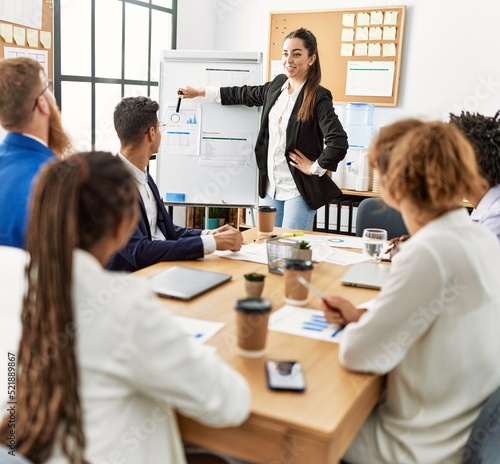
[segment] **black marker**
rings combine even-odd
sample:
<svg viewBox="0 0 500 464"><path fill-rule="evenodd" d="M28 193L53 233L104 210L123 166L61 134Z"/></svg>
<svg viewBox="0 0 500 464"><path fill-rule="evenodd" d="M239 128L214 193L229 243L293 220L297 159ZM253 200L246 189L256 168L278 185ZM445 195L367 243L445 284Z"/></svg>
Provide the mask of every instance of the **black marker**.
<svg viewBox="0 0 500 464"><path fill-rule="evenodd" d="M180 96L178 99L176 110L176 113L179 113L180 109L180 107L182 99ZM178 95L183 95L183 92L179 90L178 93Z"/></svg>

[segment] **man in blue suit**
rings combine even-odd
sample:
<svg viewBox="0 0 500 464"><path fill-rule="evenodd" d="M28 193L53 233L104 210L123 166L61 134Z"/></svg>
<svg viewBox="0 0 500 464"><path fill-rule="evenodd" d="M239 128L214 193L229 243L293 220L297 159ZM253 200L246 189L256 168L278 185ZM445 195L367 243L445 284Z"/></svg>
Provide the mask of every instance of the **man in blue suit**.
<svg viewBox="0 0 500 464"><path fill-rule="evenodd" d="M57 156L62 156L70 145L70 139L62 128L60 111L50 90L44 70L37 61L27 58L0 59L0 124L8 133L0 146L0 245L24 248L25 232L28 214L29 197L33 181L43 165Z"/></svg>
<svg viewBox="0 0 500 464"><path fill-rule="evenodd" d="M146 97L126 97L116 107L114 113L114 125L121 143L119 155L134 175L140 194L140 217L138 225L126 246L111 259L107 265L108 269L134 271L162 261L190 260L200 258L216 250L239 251L243 242L242 234L236 229L227 225L214 230L189 229L176 226L166 210L156 185L146 169L151 156L157 153L161 142L161 133L163 126L158 120L157 114L159 107L158 103Z"/></svg>

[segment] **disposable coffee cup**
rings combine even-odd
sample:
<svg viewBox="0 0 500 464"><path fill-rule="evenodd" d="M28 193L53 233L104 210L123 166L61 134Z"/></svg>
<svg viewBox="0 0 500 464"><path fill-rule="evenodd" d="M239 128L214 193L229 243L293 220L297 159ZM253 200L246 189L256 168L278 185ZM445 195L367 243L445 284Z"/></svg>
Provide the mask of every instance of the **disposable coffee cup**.
<svg viewBox="0 0 500 464"><path fill-rule="evenodd" d="M298 277L302 277L310 282L313 268L313 264L310 260L288 259L284 265L285 295L285 300L286 304L298 306L302 306L306 304L308 300L308 289L298 281Z"/></svg>
<svg viewBox="0 0 500 464"><path fill-rule="evenodd" d="M256 358L264 355L268 328L268 321L272 306L271 300L253 297L252 298L238 299L235 306L237 318L237 343L238 351L242 356Z"/></svg>
<svg viewBox="0 0 500 464"><path fill-rule="evenodd" d="M276 208L268 206L258 206L258 234L264 236L269 236L273 234L274 225L276 214Z"/></svg>

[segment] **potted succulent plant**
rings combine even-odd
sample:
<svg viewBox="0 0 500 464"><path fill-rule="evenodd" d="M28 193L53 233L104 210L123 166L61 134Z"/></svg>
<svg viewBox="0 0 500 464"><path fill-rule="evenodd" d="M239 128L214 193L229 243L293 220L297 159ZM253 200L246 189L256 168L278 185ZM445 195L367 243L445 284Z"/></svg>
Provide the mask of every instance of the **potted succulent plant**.
<svg viewBox="0 0 500 464"><path fill-rule="evenodd" d="M312 250L311 246L309 242L305 240L303 240L298 243L298 247L295 251L295 257L296 259L307 260L312 260Z"/></svg>
<svg viewBox="0 0 500 464"><path fill-rule="evenodd" d="M262 293L264 286L266 276L264 274L256 273L251 273L247 274L244 274L245 284L245 289L248 297L259 297Z"/></svg>
<svg viewBox="0 0 500 464"><path fill-rule="evenodd" d="M215 229L224 225L224 223L226 216L227 209L225 208L209 207L208 210L209 215L208 222L208 229Z"/></svg>

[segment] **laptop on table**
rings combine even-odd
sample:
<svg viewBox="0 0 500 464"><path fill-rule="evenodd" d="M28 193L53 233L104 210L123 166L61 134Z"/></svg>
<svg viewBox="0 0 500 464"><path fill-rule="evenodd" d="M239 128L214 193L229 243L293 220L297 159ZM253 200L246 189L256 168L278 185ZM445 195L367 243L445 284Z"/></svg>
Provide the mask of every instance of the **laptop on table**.
<svg viewBox="0 0 500 464"><path fill-rule="evenodd" d="M387 279L390 269L390 265L366 262L360 262L354 264L348 272L342 277L341 282L343 285L359 287L379 290Z"/></svg>
<svg viewBox="0 0 500 464"><path fill-rule="evenodd" d="M149 282L154 292L163 297L187 301L192 299L230 280L232 276L228 274L205 270L191 268L183 266L173 266L149 278Z"/></svg>

